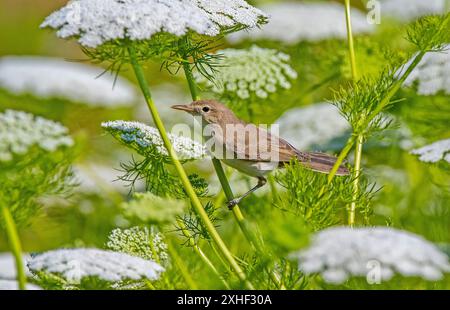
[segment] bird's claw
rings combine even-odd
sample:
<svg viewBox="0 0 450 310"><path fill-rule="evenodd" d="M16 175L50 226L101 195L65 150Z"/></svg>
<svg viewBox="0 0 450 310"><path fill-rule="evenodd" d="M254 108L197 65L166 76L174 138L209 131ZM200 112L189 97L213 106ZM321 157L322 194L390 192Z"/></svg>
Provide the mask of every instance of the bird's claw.
<svg viewBox="0 0 450 310"><path fill-rule="evenodd" d="M229 201L228 200L227 206L229 210L232 210L234 206L238 204L240 200L236 198L234 199L233 199Z"/></svg>

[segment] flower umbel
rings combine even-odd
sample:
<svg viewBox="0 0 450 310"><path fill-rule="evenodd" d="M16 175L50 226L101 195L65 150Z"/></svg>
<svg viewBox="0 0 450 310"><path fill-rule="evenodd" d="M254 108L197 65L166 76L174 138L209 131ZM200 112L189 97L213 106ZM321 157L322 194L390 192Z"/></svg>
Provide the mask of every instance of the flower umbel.
<svg viewBox="0 0 450 310"><path fill-rule="evenodd" d="M165 157L169 160L167 151L164 145L160 135L157 129L135 121L124 121L119 120L101 123L103 128L114 136L117 140L134 149L143 156L148 156L156 153ZM206 154L205 148L199 143L194 141L190 138L169 134L169 138L176 153L179 155L180 159L189 160L204 158Z"/></svg>
<svg viewBox="0 0 450 310"><path fill-rule="evenodd" d="M254 27L264 21L266 17L264 13L253 7L243 0L73 0L63 7L46 18L40 27L50 27L58 30L57 35L62 38L77 37L80 44L86 47L94 48L108 41L125 39L136 40L146 40L158 33L166 33L178 36L182 36L190 31L209 36L216 36L223 30L238 27Z"/></svg>
<svg viewBox="0 0 450 310"><path fill-rule="evenodd" d="M267 39L276 41L280 41L287 44L294 44L300 41L318 41L330 38L346 38L346 32L344 6L338 3L328 3L277 2L267 4L260 7L270 16L268 23L259 29L255 28L247 32L239 32L231 34L229 38L233 42L240 41L244 39ZM370 32L374 29L373 25L368 23L363 13L356 9L352 9L351 13L354 33L365 33Z"/></svg>
<svg viewBox="0 0 450 310"><path fill-rule="evenodd" d="M97 67L80 63L69 62L62 59L46 57L24 56L9 56L0 58L0 87L14 94L31 94L38 98L51 98L66 99L73 102L84 103L93 106L126 106L137 102L136 91L133 85L126 80L122 78L104 74L104 69Z"/></svg>
<svg viewBox="0 0 450 310"><path fill-rule="evenodd" d="M94 249L60 249L46 252L34 256L28 263L29 269L33 272L43 272L53 274L60 276L70 283L77 283L86 277L97 277L102 280L109 282L116 282L124 280L138 280L143 279L156 280L165 269L153 261L130 255L123 253Z"/></svg>
<svg viewBox="0 0 450 310"><path fill-rule="evenodd" d="M24 155L31 147L36 146L47 152L52 152L61 147L68 147L72 146L74 142L68 134L68 129L60 124L44 118L20 111L11 110L7 110L3 113L0 113L0 161L9 161L13 159L14 155Z"/></svg>
<svg viewBox="0 0 450 310"><path fill-rule="evenodd" d="M280 89L288 89L292 86L289 80L297 78L297 73L288 63L290 56L273 49L262 48L254 45L247 50L235 49L226 49L219 52L224 56L217 65L222 68L216 72L212 73L214 81L209 80L204 76L198 73L195 76L198 83L204 84L214 92L220 94L226 94L236 96L241 99L247 99L253 95L259 98L267 98L270 93L274 93Z"/></svg>
<svg viewBox="0 0 450 310"><path fill-rule="evenodd" d="M386 227L361 228L335 227L318 232L313 238L311 245L306 249L295 253L293 257L298 258L299 269L308 274L315 273L320 273L326 282L337 284L342 283L352 276L366 276L369 271L367 264L374 260L380 267L380 279L386 281L390 279L397 273L406 276L417 276L432 281L442 279L443 273L450 272L450 266L447 256L438 249L435 245L416 235L409 232Z"/></svg>
<svg viewBox="0 0 450 310"><path fill-rule="evenodd" d="M445 139L447 140L442 140L435 142L431 144L415 150L411 151L411 154L418 155L420 160L424 162L428 162L433 163L439 162L440 160L444 160L450 164L450 139Z"/></svg>
<svg viewBox="0 0 450 310"><path fill-rule="evenodd" d="M164 241L162 233L156 232L154 228L140 227L136 226L128 229L122 229L118 228L113 230L108 237L106 245L111 250L137 256L147 260L151 260L159 263L165 266L168 263L169 257L167 253L167 245Z"/></svg>
<svg viewBox="0 0 450 310"><path fill-rule="evenodd" d="M446 0L429 0L425 1L421 0L379 0L380 2L381 14L399 19L405 21L409 21L425 15L437 14L444 13L445 3Z"/></svg>
<svg viewBox="0 0 450 310"><path fill-rule="evenodd" d="M411 86L417 83L417 92L421 95L434 95L441 91L450 96L450 77L448 73L450 70L450 44L445 46L441 52L427 53L415 69L411 73L407 80L405 81L404 86Z"/></svg>

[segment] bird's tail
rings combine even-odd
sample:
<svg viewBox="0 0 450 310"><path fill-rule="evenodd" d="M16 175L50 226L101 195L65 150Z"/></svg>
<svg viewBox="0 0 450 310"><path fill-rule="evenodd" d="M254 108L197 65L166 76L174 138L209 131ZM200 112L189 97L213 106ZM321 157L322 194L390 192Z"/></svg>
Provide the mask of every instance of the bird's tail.
<svg viewBox="0 0 450 310"><path fill-rule="evenodd" d="M329 173L333 167L337 159L336 157L324 153L314 152L298 152L297 157L301 164L310 169L314 171L325 173ZM337 176L342 176L349 175L349 169L342 164L341 164L336 173Z"/></svg>

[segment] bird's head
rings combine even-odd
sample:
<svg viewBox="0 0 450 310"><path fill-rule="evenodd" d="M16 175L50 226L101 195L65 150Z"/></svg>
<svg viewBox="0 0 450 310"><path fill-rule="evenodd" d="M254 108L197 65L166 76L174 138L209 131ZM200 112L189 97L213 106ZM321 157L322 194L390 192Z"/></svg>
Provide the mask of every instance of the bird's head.
<svg viewBox="0 0 450 310"><path fill-rule="evenodd" d="M213 124L220 123L223 121L230 120L235 118L234 113L225 106L217 101L213 100L198 100L186 105L175 105L170 108L187 112L195 116L201 116L204 121L209 124Z"/></svg>

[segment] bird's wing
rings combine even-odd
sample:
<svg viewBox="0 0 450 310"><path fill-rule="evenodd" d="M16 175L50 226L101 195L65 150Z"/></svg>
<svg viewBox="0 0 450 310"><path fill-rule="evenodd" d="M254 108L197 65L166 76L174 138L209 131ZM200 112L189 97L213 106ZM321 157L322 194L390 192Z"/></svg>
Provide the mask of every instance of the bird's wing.
<svg viewBox="0 0 450 310"><path fill-rule="evenodd" d="M219 143L224 145L226 150L235 158L251 161L264 161L268 162L272 161L281 162L286 162L294 157L298 157L299 151L285 140L269 133L269 132L264 129L251 124L246 124L234 131L224 132L222 137L216 135L216 139Z"/></svg>
<svg viewBox="0 0 450 310"><path fill-rule="evenodd" d="M239 159L247 161L260 162L279 162L281 167L293 158L297 158L300 163L307 168L318 172L329 173L333 167L336 160L336 157L324 153L314 152L301 152L285 140L275 135L271 134L264 129L251 124L246 124L246 126L239 129L228 132L228 136L225 140L226 134L215 136L219 145L228 151L227 158ZM336 175L348 175L349 171L343 163L336 172Z"/></svg>

